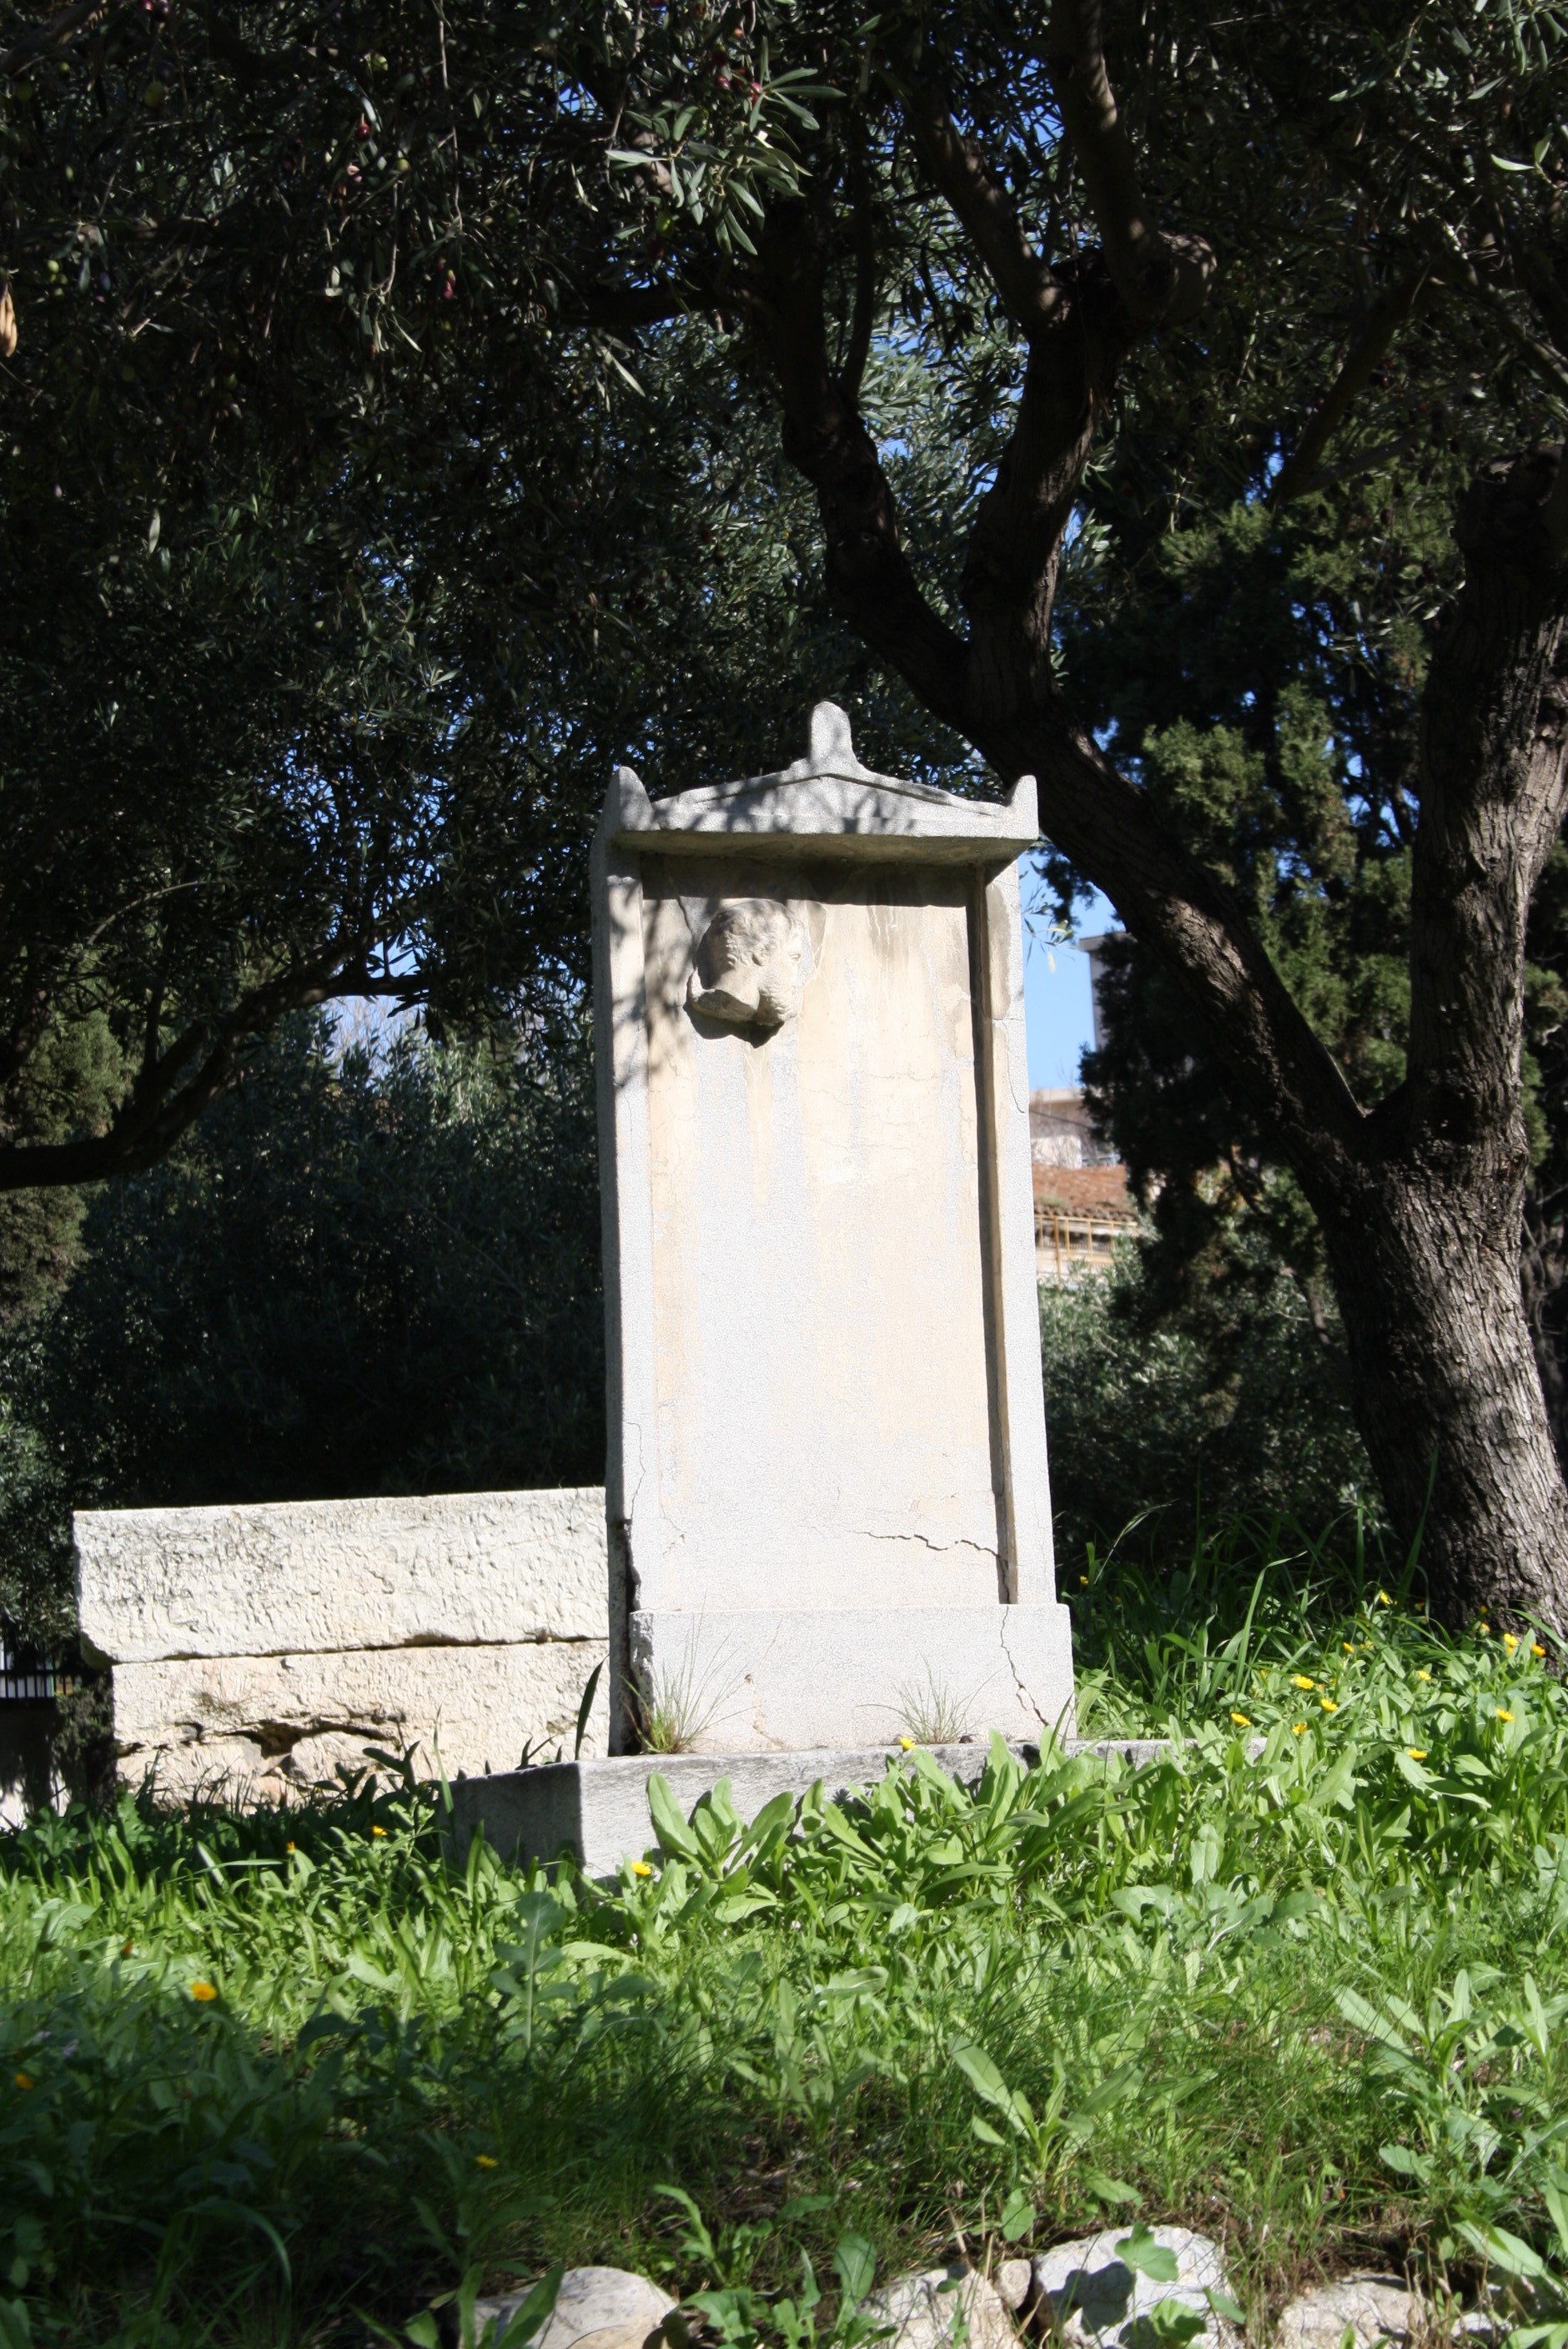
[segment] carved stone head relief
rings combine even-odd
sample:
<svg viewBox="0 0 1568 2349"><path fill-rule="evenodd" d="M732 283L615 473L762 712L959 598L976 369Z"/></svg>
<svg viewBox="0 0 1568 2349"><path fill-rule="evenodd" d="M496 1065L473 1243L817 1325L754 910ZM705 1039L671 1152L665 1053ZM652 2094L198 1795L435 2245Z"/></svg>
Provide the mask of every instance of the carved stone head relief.
<svg viewBox="0 0 1568 2349"><path fill-rule="evenodd" d="M764 898L735 898L720 905L700 941L687 987L687 1007L701 1017L734 1026L772 1032L799 1013L807 942L802 929L784 903Z"/></svg>

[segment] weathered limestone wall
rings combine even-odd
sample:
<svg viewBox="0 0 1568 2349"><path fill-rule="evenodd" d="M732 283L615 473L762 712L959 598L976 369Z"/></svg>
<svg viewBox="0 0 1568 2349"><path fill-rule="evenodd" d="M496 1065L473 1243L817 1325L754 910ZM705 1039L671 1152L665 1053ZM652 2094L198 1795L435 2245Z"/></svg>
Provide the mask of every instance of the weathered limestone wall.
<svg viewBox="0 0 1568 2349"><path fill-rule="evenodd" d="M365 1746L419 1747L418 1768L454 1775L514 1767L526 1745L571 1744L585 1684L606 1652L607 1581L603 1490L570 1489L201 1508L77 1513L75 1522L81 1635L88 1656L113 1667L116 1735L121 1776L134 1784L154 1770L161 1788L176 1797L222 1782L231 1793L273 1795L331 1780L339 1764L363 1768ZM605 1751L609 1692L601 1681L583 1748L585 1756Z"/></svg>

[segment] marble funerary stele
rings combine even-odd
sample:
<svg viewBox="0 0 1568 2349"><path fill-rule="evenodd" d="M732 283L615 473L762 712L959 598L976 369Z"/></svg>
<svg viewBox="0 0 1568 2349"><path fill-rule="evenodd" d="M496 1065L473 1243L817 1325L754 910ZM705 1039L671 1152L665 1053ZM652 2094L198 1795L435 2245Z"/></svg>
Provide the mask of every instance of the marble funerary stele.
<svg viewBox="0 0 1568 2349"><path fill-rule="evenodd" d="M1037 836L1033 779L1001 803L975 802L869 772L855 758L844 713L824 703L811 714L810 756L775 774L653 801L629 769L617 771L595 841L595 994L609 1356L609 1515L614 1747L635 1742L627 1688L671 1718L684 1744L709 1752L879 1744L910 1734L1071 1732L1072 1672L1067 1613L1055 1600L1034 1255L1017 857Z"/></svg>

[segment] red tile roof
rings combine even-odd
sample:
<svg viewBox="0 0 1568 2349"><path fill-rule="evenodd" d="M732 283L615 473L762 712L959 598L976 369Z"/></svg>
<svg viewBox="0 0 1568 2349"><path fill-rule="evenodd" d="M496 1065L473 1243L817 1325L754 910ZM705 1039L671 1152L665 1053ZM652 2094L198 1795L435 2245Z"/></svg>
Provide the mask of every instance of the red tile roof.
<svg viewBox="0 0 1568 2349"><path fill-rule="evenodd" d="M1138 1209L1129 1195L1125 1167L1119 1164L1082 1168L1036 1165L1034 1169L1034 1195L1037 1209L1056 1209L1058 1213L1097 1221L1135 1222Z"/></svg>

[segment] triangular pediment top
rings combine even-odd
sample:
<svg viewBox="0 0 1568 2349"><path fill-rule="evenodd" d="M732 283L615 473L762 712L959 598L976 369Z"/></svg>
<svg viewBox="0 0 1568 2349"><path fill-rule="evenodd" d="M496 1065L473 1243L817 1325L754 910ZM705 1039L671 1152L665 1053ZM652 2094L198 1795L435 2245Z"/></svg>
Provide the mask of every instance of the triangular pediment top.
<svg viewBox="0 0 1568 2349"><path fill-rule="evenodd" d="M1037 832L1034 779L1022 777L1006 801L973 801L931 785L882 774L864 766L854 752L849 717L838 705L824 700L811 710L808 754L779 771L714 785L698 786L653 801L631 768L617 769L606 802L605 826L613 833L777 833L845 840L946 838L955 846L965 840L976 847L1031 843Z"/></svg>
<svg viewBox="0 0 1568 2349"><path fill-rule="evenodd" d="M748 793L829 779L855 782L937 804L950 803L956 796L936 787L887 775L866 768L854 752L850 718L841 707L828 700L814 705L810 720L810 748L806 755L780 770L758 776L738 779L716 786L699 786L676 796L686 801L727 801Z"/></svg>

